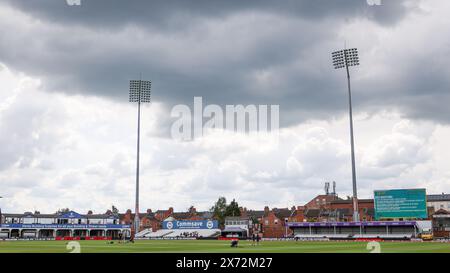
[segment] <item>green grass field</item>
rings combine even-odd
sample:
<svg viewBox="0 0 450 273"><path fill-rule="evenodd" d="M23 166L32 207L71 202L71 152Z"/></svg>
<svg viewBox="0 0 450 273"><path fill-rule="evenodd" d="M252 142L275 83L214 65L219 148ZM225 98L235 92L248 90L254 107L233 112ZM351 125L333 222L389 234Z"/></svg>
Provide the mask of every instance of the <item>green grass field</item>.
<svg viewBox="0 0 450 273"><path fill-rule="evenodd" d="M370 253L371 251L367 249L367 243L361 242L306 242L284 241L262 241L259 246L251 246L251 242L241 241L238 248L231 248L228 241L215 241L200 240L186 241L152 240L150 241L136 241L133 245L132 243L120 244L116 242L113 244L109 244L105 241L80 241L80 253L149 253L153 252L160 253ZM68 241L0 241L0 253L70 253L72 250L68 246ZM424 242L380 242L381 249L381 253L450 253L450 243Z"/></svg>

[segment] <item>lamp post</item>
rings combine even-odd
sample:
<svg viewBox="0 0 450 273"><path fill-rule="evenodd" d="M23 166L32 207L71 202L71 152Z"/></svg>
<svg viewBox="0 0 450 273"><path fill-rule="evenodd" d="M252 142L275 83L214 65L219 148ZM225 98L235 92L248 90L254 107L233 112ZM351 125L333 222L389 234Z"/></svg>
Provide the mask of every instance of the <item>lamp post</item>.
<svg viewBox="0 0 450 273"><path fill-rule="evenodd" d="M355 162L354 141L353 124L352 101L351 92L350 75L349 68L351 66L355 66L359 65L359 60L358 51L355 47L351 49L346 49L337 51L332 53L333 64L335 69L346 68L347 75L348 91L349 110L350 132L351 152L352 172L353 194L353 210L354 208L353 217L353 221L358 222L360 221L358 206L357 191L356 175Z"/></svg>
<svg viewBox="0 0 450 273"><path fill-rule="evenodd" d="M135 234L139 231L140 222L139 215L139 166L140 168L139 162L140 156L139 158L140 146L140 123L141 107L141 103L150 103L151 87L151 81L134 80L130 80L129 97L129 102L136 103L137 101L138 107L138 115L137 138L137 149L136 182L136 193L134 226L134 230Z"/></svg>

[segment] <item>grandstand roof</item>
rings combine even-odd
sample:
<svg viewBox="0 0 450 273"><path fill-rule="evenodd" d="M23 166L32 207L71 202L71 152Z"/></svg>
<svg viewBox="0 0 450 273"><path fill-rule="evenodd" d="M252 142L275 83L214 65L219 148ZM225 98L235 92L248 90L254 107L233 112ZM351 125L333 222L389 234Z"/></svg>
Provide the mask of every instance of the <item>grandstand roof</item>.
<svg viewBox="0 0 450 273"><path fill-rule="evenodd" d="M54 218L58 215L54 214L29 214L21 213L23 214L11 213L2 213L2 216L7 217L11 217L15 218L15 217L19 218L26 217L30 217L47 218Z"/></svg>
<svg viewBox="0 0 450 273"><path fill-rule="evenodd" d="M49 214L31 213L27 212L22 214L14 213L5 213L1 214L5 217L22 218L67 218L66 213L60 214L54 213L56 214ZM113 217L117 219L118 215L110 214L76 214L75 218L76 217L79 217L91 219L100 219L111 218Z"/></svg>

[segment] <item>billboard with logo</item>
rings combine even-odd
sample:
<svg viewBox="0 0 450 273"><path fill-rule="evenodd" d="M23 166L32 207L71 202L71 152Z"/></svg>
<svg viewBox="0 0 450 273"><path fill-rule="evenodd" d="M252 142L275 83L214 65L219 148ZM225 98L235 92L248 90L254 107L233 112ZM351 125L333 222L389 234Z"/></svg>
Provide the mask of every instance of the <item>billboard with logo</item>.
<svg viewBox="0 0 450 273"><path fill-rule="evenodd" d="M165 229L218 229L218 222L215 220L202 220L200 221L164 221L162 225L164 230Z"/></svg>
<svg viewBox="0 0 450 273"><path fill-rule="evenodd" d="M397 189L393 190L382 190L374 192L375 218L377 220L389 218L416 218L423 219L428 217L427 214L426 191L425 189Z"/></svg>

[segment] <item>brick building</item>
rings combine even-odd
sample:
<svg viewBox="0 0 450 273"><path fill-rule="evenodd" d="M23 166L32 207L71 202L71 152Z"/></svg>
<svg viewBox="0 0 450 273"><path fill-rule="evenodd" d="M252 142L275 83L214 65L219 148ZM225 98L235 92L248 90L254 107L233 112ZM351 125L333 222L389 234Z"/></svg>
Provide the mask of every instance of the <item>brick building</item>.
<svg viewBox="0 0 450 273"><path fill-rule="evenodd" d="M287 227L286 223L296 210L285 208L280 208L282 209L275 208L271 210L266 206L264 210L264 215L261 223L262 227L263 237L270 238L280 238L285 237L286 233L289 235L291 231Z"/></svg>
<svg viewBox="0 0 450 273"><path fill-rule="evenodd" d="M353 202L350 198L346 200L339 200L331 201L329 207L330 214L330 218L334 218L331 220L340 221L345 221L345 222L353 220ZM361 221L374 221L374 199L358 199L358 208L360 216Z"/></svg>
<svg viewBox="0 0 450 273"><path fill-rule="evenodd" d="M335 194L326 194L322 195L318 195L306 204L305 205L306 208L311 209L319 209L326 208L331 204L329 203L336 200L340 200L340 198Z"/></svg>

